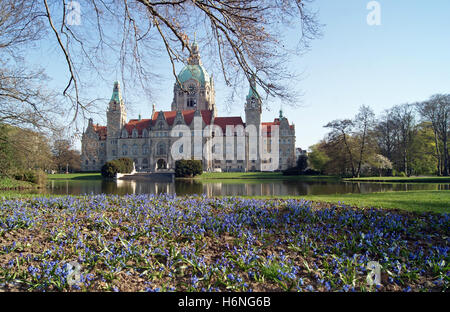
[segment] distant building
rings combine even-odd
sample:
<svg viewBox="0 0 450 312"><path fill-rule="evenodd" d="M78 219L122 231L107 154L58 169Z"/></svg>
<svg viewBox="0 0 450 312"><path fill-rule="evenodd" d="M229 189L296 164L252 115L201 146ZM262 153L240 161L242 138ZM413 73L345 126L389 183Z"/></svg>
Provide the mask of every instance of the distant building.
<svg viewBox="0 0 450 312"><path fill-rule="evenodd" d="M91 118L82 138L82 171L99 171L106 161L123 157L133 158L137 171L174 170L175 160L171 152L176 142L182 135L172 136L171 132L177 124L187 126L195 136L194 120L201 120L200 130L216 129L209 131L210 136L202 137L200 141L192 140L191 151L201 146L200 153L205 171L264 171L283 170L294 165L296 161L295 140L295 126L290 124L280 110L280 117L271 122L261 122L261 99L256 90L256 83L252 79L245 105L245 123L240 116L226 117L217 117L214 83L213 77L208 74L202 64L197 45L194 41L188 63L181 71L173 89L174 94L171 111L156 111L154 105L152 115L147 119L132 119L127 122L127 113L121 94L119 82L115 82L112 95L107 112L107 126L94 125ZM278 126L279 133L277 167L271 166L273 159L263 159L249 156L261 148L260 144L267 144L269 151L274 127ZM222 150L214 150L215 145L205 151L204 147L207 141L220 130L224 133ZM263 133L263 138L251 140L245 131L240 137L237 129L242 129L252 124L259 134ZM232 150L235 156L242 150L242 157L228 157L227 151ZM215 159L205 157L211 153L224 155ZM176 146L180 153L189 146ZM226 133L232 125L234 133ZM246 140L238 141L241 136ZM227 139L224 135L231 135Z"/></svg>

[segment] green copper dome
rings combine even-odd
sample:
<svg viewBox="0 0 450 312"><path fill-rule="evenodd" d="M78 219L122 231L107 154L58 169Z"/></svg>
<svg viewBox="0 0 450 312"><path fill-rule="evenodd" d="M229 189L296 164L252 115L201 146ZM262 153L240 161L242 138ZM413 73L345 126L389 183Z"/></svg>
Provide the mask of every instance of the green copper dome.
<svg viewBox="0 0 450 312"><path fill-rule="evenodd" d="M205 82L209 82L210 78L209 75L205 69L202 65L186 65L181 72L180 72L178 76L178 80L183 84L187 81L191 79L193 79L197 81L202 85L200 86L205 86Z"/></svg>

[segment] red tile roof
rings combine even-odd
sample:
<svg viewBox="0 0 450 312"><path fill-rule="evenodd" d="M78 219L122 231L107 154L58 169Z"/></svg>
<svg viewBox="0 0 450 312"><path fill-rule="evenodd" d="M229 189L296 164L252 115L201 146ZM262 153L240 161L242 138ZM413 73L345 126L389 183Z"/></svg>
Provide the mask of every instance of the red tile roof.
<svg viewBox="0 0 450 312"><path fill-rule="evenodd" d="M214 124L219 126L221 127L224 134L225 134L226 130L226 126L231 125L235 126L240 125L244 126L244 124L241 117L217 117L215 118L214 119Z"/></svg>
<svg viewBox="0 0 450 312"><path fill-rule="evenodd" d="M262 127L267 127L267 136L271 136L271 134L272 126L277 125L279 126L280 125L280 121L279 118L275 118L273 122L263 122L261 123ZM294 129L294 127L293 125L289 125L289 127L291 128L289 129ZM286 120L288 123L289 124L289 121L286 118Z"/></svg>
<svg viewBox="0 0 450 312"><path fill-rule="evenodd" d="M138 136L142 136L142 132L144 129L148 129L155 124L160 112L155 112L150 119L131 119L125 126L125 128L131 137L134 128L136 128L138 132ZM220 126L225 134L227 124L235 126L240 125L246 126L241 117L218 117L214 118L214 124ZM99 136L99 140L106 140L107 130L106 126L93 125L95 131ZM187 125L190 125L194 117L195 110L183 110L182 114ZM163 113L167 123L171 126L173 125L177 111L164 111ZM273 122L261 122L262 127L267 127L267 136L271 136L272 125L280 125L280 120L276 117ZM211 124L212 116L212 111L208 110L202 110L200 112L204 122L207 125ZM289 128L293 129L292 124Z"/></svg>
<svg viewBox="0 0 450 312"><path fill-rule="evenodd" d="M132 119L124 126L128 133L131 135L134 128L136 128L138 132L138 136L140 136L142 135L142 131L147 128L148 129L151 124L152 120L150 119L142 119L140 120L136 119Z"/></svg>
<svg viewBox="0 0 450 312"><path fill-rule="evenodd" d="M138 136L142 136L143 129L149 129L150 127L155 125L158 118L160 112L155 112L150 119L132 119L124 126L131 137L134 128L136 128L138 132ZM176 117L177 111L163 111L164 117L168 125L172 126ZM181 112L186 124L190 125L194 117L195 110L183 110ZM201 110L200 112L203 119L204 123L208 125L211 123L212 115L212 111L208 110Z"/></svg>
<svg viewBox="0 0 450 312"><path fill-rule="evenodd" d="M194 117L195 111L196 110L185 110L181 111L182 114L186 124L190 125ZM178 111L164 111L163 113L166 120L169 125L173 125L177 112ZM209 125L211 121L212 115L212 111L208 110L201 110L200 112L202 117L205 124ZM160 112L155 112L152 116L152 125L154 125L158 117Z"/></svg>
<svg viewBox="0 0 450 312"><path fill-rule="evenodd" d="M93 125L93 128L95 132L96 132L99 137L99 140L106 140L107 132L107 127L105 126Z"/></svg>

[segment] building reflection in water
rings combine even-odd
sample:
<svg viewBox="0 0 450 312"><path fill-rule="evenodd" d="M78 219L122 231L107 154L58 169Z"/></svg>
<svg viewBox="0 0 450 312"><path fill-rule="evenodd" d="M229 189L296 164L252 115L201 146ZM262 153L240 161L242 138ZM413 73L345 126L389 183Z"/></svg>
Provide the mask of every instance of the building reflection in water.
<svg viewBox="0 0 450 312"><path fill-rule="evenodd" d="M189 181L176 181L171 183L165 182L128 181L79 180L63 181L51 180L49 184L49 188L43 192L55 194L71 194L75 195L84 194L101 194L101 193L122 195L129 194L142 194L147 193L156 194L167 193L181 195L204 194L210 197L217 196L295 196L308 195L358 193L363 193L393 191L430 190L450 190L450 184L413 183L409 184L365 183L337 182L311 182L299 181L237 182L230 181L220 182L201 182L193 180Z"/></svg>

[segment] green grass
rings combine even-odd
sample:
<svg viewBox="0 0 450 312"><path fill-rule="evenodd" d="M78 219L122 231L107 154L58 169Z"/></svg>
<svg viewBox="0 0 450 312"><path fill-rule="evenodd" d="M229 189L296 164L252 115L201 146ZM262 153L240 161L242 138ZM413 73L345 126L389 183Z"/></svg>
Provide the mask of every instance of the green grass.
<svg viewBox="0 0 450 312"><path fill-rule="evenodd" d="M414 176L412 177L372 177L352 178L344 179L344 181L359 182L357 181L364 182L373 182L406 183L450 183L450 177L430 176Z"/></svg>
<svg viewBox="0 0 450 312"><path fill-rule="evenodd" d="M23 189L28 189L35 188L38 186L35 184L30 182L17 180L7 177L0 177L0 190L4 190Z"/></svg>
<svg viewBox="0 0 450 312"><path fill-rule="evenodd" d="M371 207L389 209L396 209L414 212L450 213L450 191L409 191L405 192L385 192L358 194L344 194L322 195L313 195L299 196L308 200L323 202L336 203L340 202L349 205L362 208L369 208Z"/></svg>
<svg viewBox="0 0 450 312"><path fill-rule="evenodd" d="M335 180L339 180L339 177L331 176L305 176L301 175L297 176L285 176L280 172L206 172L202 174L193 178L195 180L221 180L225 179L242 180L289 180L310 181L314 181Z"/></svg>
<svg viewBox="0 0 450 312"><path fill-rule="evenodd" d="M101 174L99 173L71 173L67 174L48 174L47 176L49 180L101 180L102 178Z"/></svg>
<svg viewBox="0 0 450 312"><path fill-rule="evenodd" d="M31 189L26 192L13 191L15 190L0 191L0 200L5 199L27 199L39 197L51 198L52 197L63 197L68 195L56 194L51 194L43 192L39 192L39 190L34 190L34 193ZM72 195L70 196L76 197L80 197L80 195Z"/></svg>

